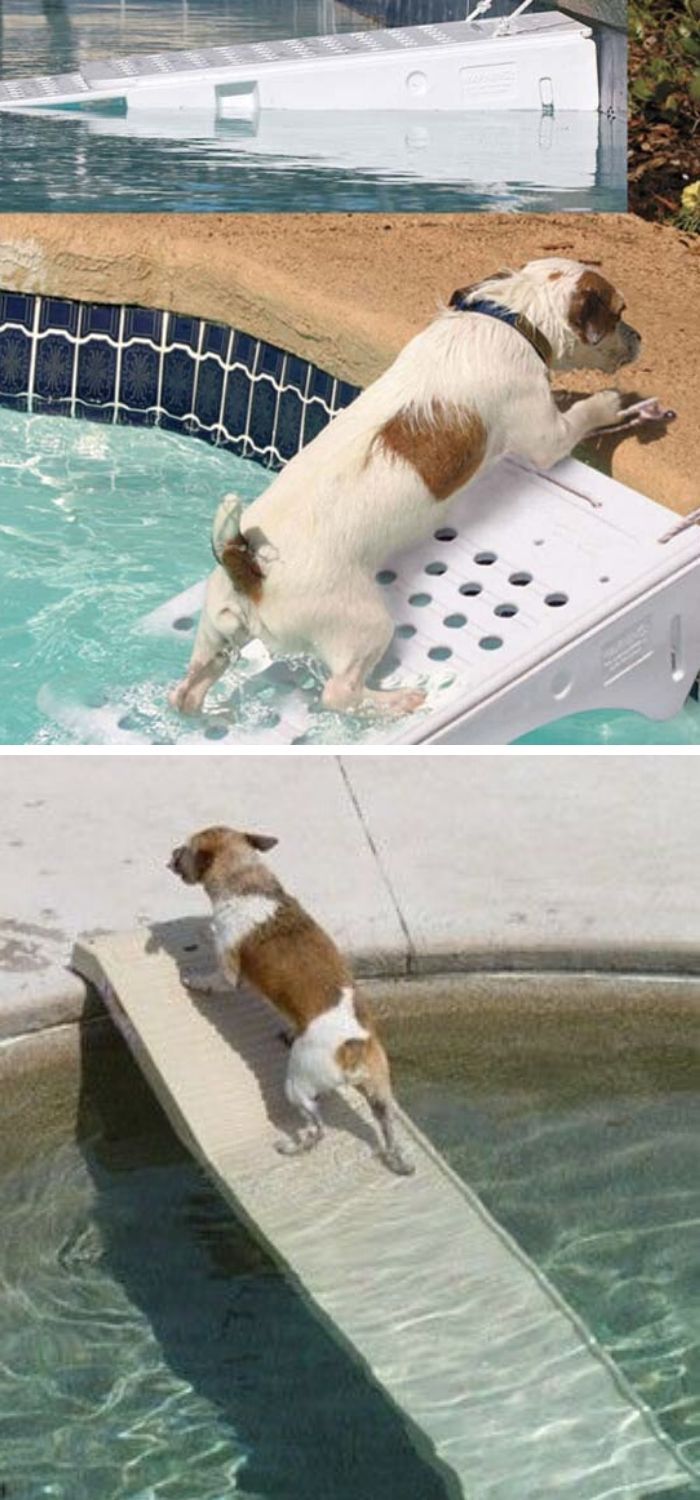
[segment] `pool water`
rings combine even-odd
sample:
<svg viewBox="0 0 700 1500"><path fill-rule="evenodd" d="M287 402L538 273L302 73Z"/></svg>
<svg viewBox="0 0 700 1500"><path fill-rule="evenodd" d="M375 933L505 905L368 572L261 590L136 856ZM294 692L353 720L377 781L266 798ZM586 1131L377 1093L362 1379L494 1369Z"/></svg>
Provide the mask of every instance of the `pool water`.
<svg viewBox="0 0 700 1500"><path fill-rule="evenodd" d="M623 1005L607 1013L602 1006L533 1010L517 1003L481 1004L477 1013L430 1016L425 1008L407 1023L397 1018L384 1025L399 1097L413 1118L578 1313L658 1419L697 1481L690 1480L682 1496L700 1496L700 1260L697 1252L700 1215L700 1058L698 1018L674 1012L667 998L642 1014Z"/></svg>
<svg viewBox="0 0 700 1500"><path fill-rule="evenodd" d="M85 62L116 55L230 45L288 37L363 30L375 24L337 0L87 0L4 0L0 17L0 77L17 77L68 72Z"/></svg>
<svg viewBox="0 0 700 1500"><path fill-rule="evenodd" d="M73 1067L49 1063L17 1073L12 1064L16 1049L0 1049L3 1125L0 1135L0 1437L2 1493L10 1500L213 1500L326 1500L375 1500L447 1500L443 1480L417 1455L407 1426L314 1316L269 1258L236 1220L174 1137L136 1068L120 1045L92 1042L84 1047L79 1096Z"/></svg>
<svg viewBox="0 0 700 1500"><path fill-rule="evenodd" d="M212 566L209 538L212 517L222 496L232 489L249 502L271 483L270 472L227 451L169 432L36 416L0 407L0 692L0 744L151 743L164 745L221 739L233 728L251 744L268 740L291 702L298 701L304 743L333 744L367 742L381 732L381 721L371 714L337 715L320 710L321 664L303 659L274 665L262 673L256 661L238 663L210 693L206 714L190 721L167 708L167 688L183 675L191 649L194 620L183 618L183 632L146 633L142 619L206 575ZM615 744L700 743L700 707L692 700L672 721L658 724L633 713L590 713L567 718L525 737L522 743ZM454 675L436 668L419 681L430 690L429 707L437 707L453 691Z"/></svg>
<svg viewBox="0 0 700 1500"><path fill-rule="evenodd" d="M626 124L595 114L560 112L554 118L527 111L419 115L369 110L350 112L262 111L257 124L218 122L203 115L184 123L182 114L160 115L144 126L112 115L0 114L0 194L5 211L139 212L143 211L304 212L626 211Z"/></svg>

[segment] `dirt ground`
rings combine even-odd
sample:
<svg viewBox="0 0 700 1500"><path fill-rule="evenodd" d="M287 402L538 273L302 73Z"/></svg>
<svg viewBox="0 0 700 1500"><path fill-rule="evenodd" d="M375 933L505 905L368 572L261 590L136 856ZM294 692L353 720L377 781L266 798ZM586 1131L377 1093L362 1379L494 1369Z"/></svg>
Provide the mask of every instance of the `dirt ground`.
<svg viewBox="0 0 700 1500"><path fill-rule="evenodd" d="M625 295L629 318L645 339L639 363L620 371L615 383L629 395L654 395L678 412L678 421L665 431L597 441L587 455L615 477L683 514L700 505L700 439L697 341L700 298L700 244L697 238L629 215L439 215L346 215L196 215L160 216L0 215L0 287L99 301L139 303L221 320L308 358L348 380L364 385L381 371L406 339L421 327L454 289L505 265L517 265L532 257L556 254L598 263ZM586 374L554 378L557 389L581 392L609 385L611 379Z"/></svg>

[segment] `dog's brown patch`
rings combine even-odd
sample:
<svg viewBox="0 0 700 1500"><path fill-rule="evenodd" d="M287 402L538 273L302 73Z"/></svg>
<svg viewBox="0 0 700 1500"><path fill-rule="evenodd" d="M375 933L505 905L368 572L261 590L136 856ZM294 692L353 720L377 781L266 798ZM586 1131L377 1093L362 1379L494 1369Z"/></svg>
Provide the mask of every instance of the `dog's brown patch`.
<svg viewBox="0 0 700 1500"><path fill-rule="evenodd" d="M303 1032L313 1019L338 1003L342 989L353 984L351 971L332 940L296 900L279 888L279 908L272 918L243 941L238 950L242 975Z"/></svg>
<svg viewBox="0 0 700 1500"><path fill-rule="evenodd" d="M579 276L569 307L569 324L583 341L590 344L598 343L615 329L625 305L624 300L612 285L595 271L586 270Z"/></svg>
<svg viewBox="0 0 700 1500"><path fill-rule="evenodd" d="M247 538L240 533L225 543L221 553L221 563L231 580L237 593L241 594L257 603L261 600L264 575Z"/></svg>
<svg viewBox="0 0 700 1500"><path fill-rule="evenodd" d="M484 424L475 412L434 402L429 413L419 414L405 407L381 427L377 441L387 457L402 460L413 467L436 500L446 499L473 477L482 464L486 452L487 436Z"/></svg>

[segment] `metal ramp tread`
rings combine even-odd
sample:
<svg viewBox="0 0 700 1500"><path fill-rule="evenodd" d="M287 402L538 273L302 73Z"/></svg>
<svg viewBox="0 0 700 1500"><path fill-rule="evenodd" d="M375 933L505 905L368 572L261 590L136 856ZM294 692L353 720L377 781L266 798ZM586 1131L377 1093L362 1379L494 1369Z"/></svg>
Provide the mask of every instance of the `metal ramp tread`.
<svg viewBox="0 0 700 1500"><path fill-rule="evenodd" d="M128 110L211 110L223 117L249 117L260 109L525 109L557 106L570 110L597 110L599 97L594 43L588 27L558 12L519 18L510 32L498 21L459 22L340 34L105 59L84 63L71 74L0 80L0 109L73 106L84 108L125 100Z"/></svg>
<svg viewBox="0 0 700 1500"><path fill-rule="evenodd" d="M78 942L73 967L99 990L178 1134L335 1332L362 1360L420 1437L446 1478L446 1494L484 1500L600 1500L618 1493L635 1500L675 1489L689 1478L672 1449L618 1372L547 1282L405 1117L401 1123L417 1167L414 1178L394 1178L373 1154L374 1132L352 1096L326 1101L327 1137L305 1157L281 1158L272 1145L276 1134L290 1125L281 1089L287 1054L279 1039L280 1020L264 1003L243 991L205 999L185 990L180 973L209 945L205 923L188 920Z"/></svg>
<svg viewBox="0 0 700 1500"><path fill-rule="evenodd" d="M567 460L547 475L509 459L469 486L437 523L432 539L388 562L376 577L397 628L381 672L384 685L423 683L429 693L425 707L400 721L367 717L362 743L506 743L561 716L592 709L634 709L653 718L671 717L682 708L700 665L700 529L693 525L666 539L674 519L667 509L576 460ZM293 672L277 680L278 723L254 735L219 714L216 735L224 744L256 740L290 744L312 733L317 720L311 693L302 693ZM201 583L163 605L142 622L142 630L177 635L184 669L188 641L204 593ZM270 671L268 657L254 646L222 682L227 689L255 671ZM215 720L204 716L185 732L185 739L201 740ZM333 725L336 742L344 742L342 719Z"/></svg>

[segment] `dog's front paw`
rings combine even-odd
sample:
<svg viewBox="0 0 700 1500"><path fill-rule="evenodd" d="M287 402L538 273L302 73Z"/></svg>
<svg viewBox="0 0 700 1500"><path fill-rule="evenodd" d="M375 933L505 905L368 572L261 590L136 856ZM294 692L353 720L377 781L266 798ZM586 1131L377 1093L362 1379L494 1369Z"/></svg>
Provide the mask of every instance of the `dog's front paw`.
<svg viewBox="0 0 700 1500"><path fill-rule="evenodd" d="M185 976L183 981L187 989L201 995L210 996L221 992L223 985L222 981L217 975L195 974Z"/></svg>
<svg viewBox="0 0 700 1500"><path fill-rule="evenodd" d="M597 393L589 399L591 415L596 429L614 425L619 421L623 408L623 398L619 391L613 389Z"/></svg>

